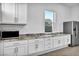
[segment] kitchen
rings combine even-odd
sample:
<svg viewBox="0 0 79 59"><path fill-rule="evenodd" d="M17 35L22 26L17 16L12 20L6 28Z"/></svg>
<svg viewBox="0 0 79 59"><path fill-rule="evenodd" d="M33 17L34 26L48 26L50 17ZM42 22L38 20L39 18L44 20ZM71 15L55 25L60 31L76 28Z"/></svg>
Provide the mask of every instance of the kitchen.
<svg viewBox="0 0 79 59"><path fill-rule="evenodd" d="M78 12L79 8L78 5L79 5L77 2L76 4L74 3L71 4L65 3L60 4L62 3L0 3L0 32L1 30L0 35L1 35L0 44L0 56L32 56L41 55L52 51L56 51L60 49L66 48L70 46L72 49L71 45L72 41L71 37L72 39L71 33L66 33L64 32L64 28L68 26L64 26L64 22L72 21L70 22L74 23L72 22L77 21L78 23ZM73 31L72 29L74 29L75 34L76 38L78 33L76 33L78 27L76 25L76 29L72 28L70 31L74 32ZM71 25L73 25L72 23ZM75 40L74 38L73 40ZM51 16L48 16L49 15ZM50 20L52 21L49 21Z"/></svg>

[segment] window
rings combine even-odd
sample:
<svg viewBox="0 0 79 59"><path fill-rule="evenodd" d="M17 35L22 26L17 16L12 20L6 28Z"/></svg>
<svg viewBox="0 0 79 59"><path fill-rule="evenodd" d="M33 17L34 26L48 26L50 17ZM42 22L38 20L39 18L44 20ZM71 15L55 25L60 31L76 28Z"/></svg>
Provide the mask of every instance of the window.
<svg viewBox="0 0 79 59"><path fill-rule="evenodd" d="M45 10L44 12L45 24L45 32L52 32L53 28L54 20L55 22L54 17L54 12L53 11Z"/></svg>

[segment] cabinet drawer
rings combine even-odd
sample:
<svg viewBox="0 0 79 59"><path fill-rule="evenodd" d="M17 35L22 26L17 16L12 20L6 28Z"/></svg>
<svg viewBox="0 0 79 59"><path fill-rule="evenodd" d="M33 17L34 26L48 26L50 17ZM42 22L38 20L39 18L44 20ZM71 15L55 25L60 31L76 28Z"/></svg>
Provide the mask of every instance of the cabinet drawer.
<svg viewBox="0 0 79 59"><path fill-rule="evenodd" d="M32 43L36 43L44 41L43 39L33 39L35 40L31 40L27 41L30 43L28 44Z"/></svg>
<svg viewBox="0 0 79 59"><path fill-rule="evenodd" d="M67 38L70 39L72 37L69 35L65 35L67 36L62 36L67 39Z"/></svg>
<svg viewBox="0 0 79 59"><path fill-rule="evenodd" d="M4 48L7 47L14 46L14 43L16 42L4 42Z"/></svg>
<svg viewBox="0 0 79 59"><path fill-rule="evenodd" d="M30 43L34 43L36 41L34 40L28 40L29 45Z"/></svg>
<svg viewBox="0 0 79 59"><path fill-rule="evenodd" d="M9 47L14 46L25 45L27 44L27 41L16 41L12 42L4 42L4 47Z"/></svg>
<svg viewBox="0 0 79 59"><path fill-rule="evenodd" d="M16 44L24 45L27 44L27 40L20 40L22 41L17 41Z"/></svg>
<svg viewBox="0 0 79 59"><path fill-rule="evenodd" d="M35 45L36 44L33 43L29 44L29 54L35 53Z"/></svg>

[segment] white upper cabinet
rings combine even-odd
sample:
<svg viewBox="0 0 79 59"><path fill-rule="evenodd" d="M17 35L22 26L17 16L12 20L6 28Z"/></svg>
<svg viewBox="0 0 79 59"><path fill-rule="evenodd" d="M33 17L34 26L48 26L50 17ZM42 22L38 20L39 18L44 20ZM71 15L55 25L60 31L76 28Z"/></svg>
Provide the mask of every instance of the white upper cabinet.
<svg viewBox="0 0 79 59"><path fill-rule="evenodd" d="M2 23L9 23L7 24L11 23L15 23L15 4L13 3L3 3L2 6Z"/></svg>
<svg viewBox="0 0 79 59"><path fill-rule="evenodd" d="M26 24L27 22L27 4L23 3L17 3L16 6L16 18L17 18L16 22L20 24Z"/></svg>
<svg viewBox="0 0 79 59"><path fill-rule="evenodd" d="M27 22L27 4L23 3L2 3L2 20L1 20L3 24L26 24Z"/></svg>

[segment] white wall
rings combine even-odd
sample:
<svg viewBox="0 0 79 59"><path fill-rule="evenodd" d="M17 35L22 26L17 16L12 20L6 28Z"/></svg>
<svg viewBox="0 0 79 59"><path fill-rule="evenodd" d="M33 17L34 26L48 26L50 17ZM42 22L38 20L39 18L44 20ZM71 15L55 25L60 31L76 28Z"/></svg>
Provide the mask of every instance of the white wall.
<svg viewBox="0 0 79 59"><path fill-rule="evenodd" d="M22 29L21 33L25 32L23 33L27 32L25 33L39 33L37 32L41 33L44 32L44 10L47 9L53 11L55 11L57 14L57 22L55 26L57 26L55 28L57 29L53 31L56 32L63 32L63 21L68 20L69 20L70 13L70 9L67 7L61 4L28 4L28 18L27 25L23 28L25 29Z"/></svg>
<svg viewBox="0 0 79 59"><path fill-rule="evenodd" d="M72 11L71 19L74 21L79 21L79 6L78 5L73 7L72 8L71 13Z"/></svg>
<svg viewBox="0 0 79 59"><path fill-rule="evenodd" d="M56 32L63 32L63 21L65 21L69 19L70 17L69 18L70 14L70 8L67 7L61 4L54 4L56 3L52 4L51 3L49 4L45 4L47 3L42 4L38 3L40 4L37 3L37 4L32 3L34 4L30 3L29 5L28 3L27 11L28 15L27 13L27 25L23 26L15 25L17 26L13 25L4 26L5 30L20 30L20 34L34 33L44 33L44 10L47 9L53 11L55 11L57 14L57 18L56 22L57 22L55 26L56 26L55 29L57 29L53 31Z"/></svg>

